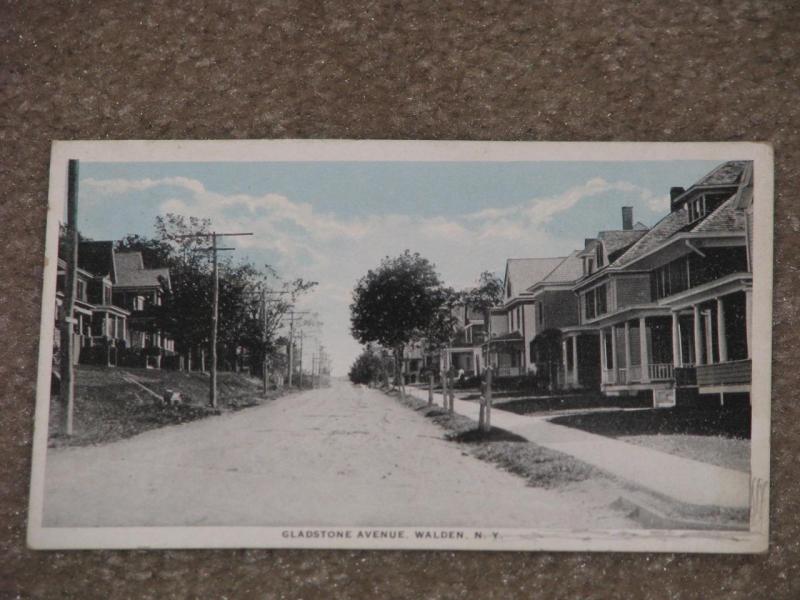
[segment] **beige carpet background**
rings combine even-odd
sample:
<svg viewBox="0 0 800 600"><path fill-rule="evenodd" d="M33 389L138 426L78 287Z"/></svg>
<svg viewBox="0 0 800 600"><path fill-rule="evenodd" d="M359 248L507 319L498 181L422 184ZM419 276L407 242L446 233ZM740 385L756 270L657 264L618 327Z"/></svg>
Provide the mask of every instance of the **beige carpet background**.
<svg viewBox="0 0 800 600"><path fill-rule="evenodd" d="M2 0L0 18L0 391L0 598L531 598L800 598L800 420L797 280L800 172L800 11L793 2L567 2L346 2L234 1L221 3L30 2ZM776 255L774 341L772 544L767 556L727 556L516 553L248 551L107 552L30 552L23 543L29 478L49 152L52 139L280 138L284 137L517 140L759 140L774 143L776 159Z"/></svg>

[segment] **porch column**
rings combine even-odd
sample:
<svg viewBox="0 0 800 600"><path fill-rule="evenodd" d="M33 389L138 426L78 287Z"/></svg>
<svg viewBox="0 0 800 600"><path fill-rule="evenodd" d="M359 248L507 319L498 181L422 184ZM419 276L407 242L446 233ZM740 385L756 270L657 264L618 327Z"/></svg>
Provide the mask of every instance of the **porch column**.
<svg viewBox="0 0 800 600"><path fill-rule="evenodd" d="M607 383L606 376L606 372L607 368L606 363L606 334L604 329L599 329L600 337L600 355L601 377L601 383Z"/></svg>
<svg viewBox="0 0 800 600"><path fill-rule="evenodd" d="M578 337L577 335L572 338L573 365L573 382L576 387L579 383L578 374L578 348L577 350L578 342Z"/></svg>
<svg viewBox="0 0 800 600"><path fill-rule="evenodd" d="M562 353L563 369L564 377L563 384L565 388L567 383L568 369L568 361L567 340L566 336L562 341Z"/></svg>
<svg viewBox="0 0 800 600"><path fill-rule="evenodd" d="M707 351L707 364L714 364L713 340L712 329L711 312L709 309L706 313L706 318L704 319L705 339Z"/></svg>
<svg viewBox="0 0 800 600"><path fill-rule="evenodd" d="M751 359L752 353L751 346L752 342L751 340L752 318L752 289L745 289L745 295L746 315L745 321L747 352L747 357Z"/></svg>
<svg viewBox="0 0 800 600"><path fill-rule="evenodd" d="M625 366L626 370L626 379L625 383L629 383L631 378L631 372L630 368L631 364L630 339L630 322L625 320L624 327L624 338L625 336L624 345Z"/></svg>
<svg viewBox="0 0 800 600"><path fill-rule="evenodd" d="M682 363L681 354L680 332L679 321L679 316L677 310L672 313L672 343L673 365L675 368L680 367Z"/></svg>
<svg viewBox="0 0 800 600"><path fill-rule="evenodd" d="M693 306L693 332L695 352L695 365L703 365L704 363L703 359L701 330L700 325L700 309L698 304Z"/></svg>
<svg viewBox="0 0 800 600"><path fill-rule="evenodd" d="M616 326L612 325L610 329L611 333L611 347L612 363L610 366L614 373L614 383L618 383L618 368L619 370L616 342Z"/></svg>
<svg viewBox="0 0 800 600"><path fill-rule="evenodd" d="M639 317L639 323L641 370L641 383L650 383L650 378L649 368L650 362L649 349L647 341L646 317Z"/></svg>
<svg viewBox="0 0 800 600"><path fill-rule="evenodd" d="M727 344L725 321L724 305L722 297L718 297L717 300L717 326L718 340L719 362L723 363L728 361Z"/></svg>

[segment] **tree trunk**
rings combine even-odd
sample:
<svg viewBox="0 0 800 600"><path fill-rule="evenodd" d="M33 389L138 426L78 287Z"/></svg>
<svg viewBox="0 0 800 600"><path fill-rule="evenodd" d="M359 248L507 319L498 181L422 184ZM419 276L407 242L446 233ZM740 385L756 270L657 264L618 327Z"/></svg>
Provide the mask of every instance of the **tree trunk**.
<svg viewBox="0 0 800 600"><path fill-rule="evenodd" d="M428 402L428 406L433 405L434 391L434 375L432 371L429 374L429 379Z"/></svg>
<svg viewBox="0 0 800 600"><path fill-rule="evenodd" d="M446 408L447 404L447 376L444 371L441 373L442 389L443 407Z"/></svg>
<svg viewBox="0 0 800 600"><path fill-rule="evenodd" d="M448 393L448 412L453 415L454 412L454 389L455 377L450 378Z"/></svg>
<svg viewBox="0 0 800 600"><path fill-rule="evenodd" d="M401 399L405 400L405 382L403 368L403 347L401 344L396 351L397 363L397 369L400 392Z"/></svg>
<svg viewBox="0 0 800 600"><path fill-rule="evenodd" d="M486 374L486 390L484 395L485 411L485 417L483 423L483 431L488 432L491 430L491 418L492 396L492 369L487 367Z"/></svg>

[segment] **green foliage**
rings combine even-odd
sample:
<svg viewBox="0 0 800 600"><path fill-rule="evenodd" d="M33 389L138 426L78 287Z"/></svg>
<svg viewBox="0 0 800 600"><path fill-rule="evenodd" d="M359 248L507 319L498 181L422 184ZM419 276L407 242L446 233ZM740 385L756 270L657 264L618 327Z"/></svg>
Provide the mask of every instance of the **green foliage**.
<svg viewBox="0 0 800 600"><path fill-rule="evenodd" d="M463 300L466 304L476 310L481 311L487 317L491 308L502 304L504 291L502 280L491 272L485 271L479 276L478 286L464 293Z"/></svg>
<svg viewBox="0 0 800 600"><path fill-rule="evenodd" d="M421 336L431 325L447 298L447 293L434 269L434 265L417 253L407 251L395 258L385 257L378 268L370 271L358 281L353 293L353 302L350 307L351 315L351 331L355 339L363 344L375 342L387 348L392 348L401 355L403 345Z"/></svg>
<svg viewBox="0 0 800 600"><path fill-rule="evenodd" d="M147 268L169 267L170 285L164 280L162 306L148 306L145 313L155 317L152 328L165 331L175 342L177 352L185 353L207 344L211 336L211 323L213 279L210 248L211 220L172 214L156 217L155 227L156 237L148 238L138 235L128 235L116 244L118 249L141 251ZM297 298L314 287L317 283L298 279L283 282L268 264L260 268L249 262L235 262L227 255L218 262L219 289L218 349L222 361L233 362L238 347L244 348L250 356L252 366L258 370L265 354L272 354L275 349L275 334ZM262 303L262 290L267 301L266 306ZM273 283L274 290L268 284L268 277ZM280 295L269 292L280 291Z"/></svg>
<svg viewBox="0 0 800 600"><path fill-rule="evenodd" d="M371 345L368 345L356 359L350 369L348 375L351 382L355 384L369 384L378 380L383 376L385 367L380 354L375 352Z"/></svg>

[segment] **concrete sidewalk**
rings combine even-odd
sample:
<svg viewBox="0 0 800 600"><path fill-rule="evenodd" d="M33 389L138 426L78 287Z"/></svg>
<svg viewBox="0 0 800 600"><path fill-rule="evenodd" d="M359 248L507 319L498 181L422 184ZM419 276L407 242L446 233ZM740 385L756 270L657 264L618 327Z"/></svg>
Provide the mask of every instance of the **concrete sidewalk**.
<svg viewBox="0 0 800 600"><path fill-rule="evenodd" d="M520 415L496 409L492 413L492 425L519 435L537 444L569 455L632 484L643 487L652 492L682 503L704 507L720 507L736 509L748 509L750 505L750 479L749 474L685 458L549 422L546 417ZM478 422L479 402L455 399L455 411ZM427 401L427 390L416 388L406 388L414 397ZM442 395L436 392L434 401L442 406Z"/></svg>

